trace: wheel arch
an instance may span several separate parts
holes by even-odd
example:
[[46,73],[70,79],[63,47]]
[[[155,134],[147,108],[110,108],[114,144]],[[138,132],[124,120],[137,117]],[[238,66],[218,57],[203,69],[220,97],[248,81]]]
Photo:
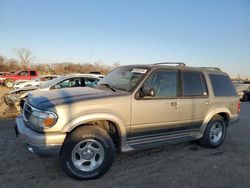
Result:
[[64,132],[65,132],[69,133],[73,131],[77,128],[81,126],[90,125],[97,126],[103,128],[107,131],[107,129],[105,129],[105,122],[106,122],[111,126],[113,126],[116,130],[118,134],[118,150],[120,151],[122,147],[126,144],[126,136],[127,134],[126,125],[122,119],[114,115],[110,114],[103,113],[101,114],[93,114],[81,116],[74,119],[67,123],[62,130]]
[[228,124],[230,120],[231,113],[230,113],[229,109],[225,108],[217,108],[213,110],[209,113],[207,115],[205,118],[205,119],[201,127],[201,130],[202,134],[204,133],[209,122],[214,116],[218,115],[222,116],[225,121],[227,126],[228,126]]

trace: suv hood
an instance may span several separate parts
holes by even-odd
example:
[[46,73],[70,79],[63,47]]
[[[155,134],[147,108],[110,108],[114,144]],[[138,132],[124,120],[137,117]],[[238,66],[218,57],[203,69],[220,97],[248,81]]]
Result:
[[43,110],[63,104],[70,104],[78,101],[87,100],[98,98],[102,98],[110,96],[116,96],[125,95],[129,93],[121,91],[113,92],[109,89],[105,90],[95,88],[85,87],[79,87],[75,88],[67,88],[48,91],[33,91],[28,94],[28,102],[33,106]]

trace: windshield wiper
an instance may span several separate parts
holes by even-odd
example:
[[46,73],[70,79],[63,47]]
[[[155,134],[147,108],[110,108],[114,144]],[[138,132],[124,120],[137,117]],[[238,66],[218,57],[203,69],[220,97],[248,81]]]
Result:
[[100,84],[101,86],[105,86],[110,89],[114,92],[116,92],[116,89],[110,85],[108,84]]

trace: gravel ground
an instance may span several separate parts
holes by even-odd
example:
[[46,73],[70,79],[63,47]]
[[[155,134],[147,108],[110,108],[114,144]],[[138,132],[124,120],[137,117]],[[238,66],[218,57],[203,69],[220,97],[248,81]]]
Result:
[[57,157],[51,158],[40,158],[30,153],[24,148],[24,144],[16,138],[13,129],[14,123],[14,119],[4,120],[0,120],[0,182],[0,187],[95,187],[190,187],[250,187],[250,139],[249,135],[250,131],[250,103],[243,103],[240,118],[240,122],[229,128],[224,144],[220,147],[216,149],[208,149],[201,146],[195,142],[191,142],[174,145],[169,145],[163,147],[117,155],[113,165],[109,171],[103,176],[97,180],[85,181],[77,181],[70,178],[65,175],[61,168]]

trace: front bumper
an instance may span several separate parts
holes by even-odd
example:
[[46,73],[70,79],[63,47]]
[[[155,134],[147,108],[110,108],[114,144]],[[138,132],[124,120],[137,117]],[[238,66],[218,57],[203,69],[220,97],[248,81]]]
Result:
[[52,155],[59,154],[60,150],[66,136],[66,133],[42,133],[34,131],[25,125],[22,115],[19,115],[16,119],[16,124],[15,129],[16,135],[20,137],[26,144],[27,149],[31,152],[36,154],[40,156],[47,156]]

